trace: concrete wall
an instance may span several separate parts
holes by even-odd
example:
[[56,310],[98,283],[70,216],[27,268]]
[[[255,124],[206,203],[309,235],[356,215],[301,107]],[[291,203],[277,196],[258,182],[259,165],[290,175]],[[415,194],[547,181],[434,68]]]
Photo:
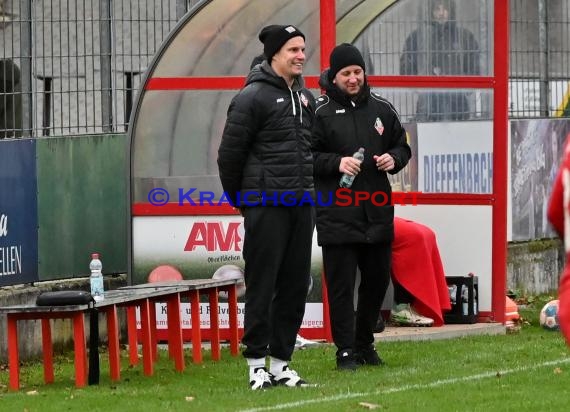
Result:
[[555,292],[557,291],[561,273],[564,263],[564,252],[562,242],[557,239],[540,239],[527,242],[518,242],[509,244],[507,262],[507,288],[519,293],[537,294]]

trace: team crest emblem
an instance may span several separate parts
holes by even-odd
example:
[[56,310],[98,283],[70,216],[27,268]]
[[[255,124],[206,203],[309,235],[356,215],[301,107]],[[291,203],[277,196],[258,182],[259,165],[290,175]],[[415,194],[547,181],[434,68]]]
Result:
[[376,130],[379,134],[379,135],[383,135],[384,130],[384,126],[382,122],[378,116],[375,122],[374,126]]
[[305,107],[307,107],[309,103],[308,99],[306,97],[303,93],[299,94],[301,95],[301,101]]

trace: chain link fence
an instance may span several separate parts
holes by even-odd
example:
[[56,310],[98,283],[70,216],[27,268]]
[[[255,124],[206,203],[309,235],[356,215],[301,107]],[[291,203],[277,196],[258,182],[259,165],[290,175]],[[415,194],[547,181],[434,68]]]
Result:
[[521,118],[552,117],[570,117],[568,102],[570,95],[570,2],[566,0],[510,0],[510,71],[509,112],[511,117]]
[[[122,132],[126,131],[135,95],[144,72],[162,42],[184,14],[201,0],[0,0],[0,111],[0,138],[54,136]],[[510,99],[510,116],[523,118],[570,116],[568,101],[570,97],[570,3],[566,0],[511,0]]]
[[0,51],[0,83],[2,90],[0,101],[0,137],[33,137],[55,135],[59,136],[100,133],[121,132],[126,130],[135,94],[144,72],[160,45],[182,16],[199,1],[175,0],[166,1],[146,0],[2,0],[0,4],[0,36],[2,47]]

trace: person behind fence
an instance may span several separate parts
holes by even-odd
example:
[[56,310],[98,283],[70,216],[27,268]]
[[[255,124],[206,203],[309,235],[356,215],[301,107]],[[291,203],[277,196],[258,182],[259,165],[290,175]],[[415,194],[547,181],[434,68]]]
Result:
[[[289,365],[294,349],[297,334],[303,319],[310,273],[314,212],[309,202],[297,205],[291,199],[297,201],[306,196],[314,198],[313,161],[310,145],[315,106],[314,97],[304,86],[302,75],[305,58],[305,35],[293,25],[272,25],[263,28],[259,34],[266,60],[252,68],[242,89],[231,101],[218,153],[219,174],[224,191],[233,205],[239,208],[244,218],[245,236],[243,250],[246,289],[243,344],[243,353],[249,368],[249,383],[253,390],[269,388],[274,385],[303,386],[308,385]],[[267,355],[269,359],[268,369],[266,363]]]
[[[454,75],[480,75],[479,47],[472,33],[465,29],[458,26],[456,20],[456,8],[454,0],[429,0],[428,21],[410,34],[406,39],[400,59],[400,75],[425,75],[429,76]],[[418,97],[416,109],[416,119],[420,121],[464,120],[469,118],[473,110],[469,104],[469,93],[446,90],[421,93]]]
[[[313,148],[316,190],[318,195],[331,195],[331,202],[316,202],[318,242],[322,249],[333,340],[337,348],[336,357],[337,370],[354,370],[361,364],[379,365],[383,363],[375,349],[373,331],[390,278],[390,263],[394,210],[389,201],[384,207],[373,204],[370,199],[340,205],[337,191],[342,174],[355,176],[351,189],[342,189],[347,194],[382,192],[390,199],[391,191],[387,173],[394,174],[404,168],[411,156],[411,150],[406,141],[406,133],[392,104],[369,89],[365,74],[365,63],[359,50],[351,44],[344,43],[335,47],[330,55],[330,67],[320,77],[325,94],[317,99],[315,126],[313,130]],[[353,300],[357,266],[362,273],[355,318]],[[364,148],[364,161],[359,161],[351,156],[360,148]]]
[[548,207],[548,218],[554,229],[557,233],[564,243],[565,255],[565,262],[559,285],[558,298],[559,302],[558,315],[560,328],[568,346],[570,346],[570,231],[570,142],[567,138],[561,165],[555,179],[549,200]]

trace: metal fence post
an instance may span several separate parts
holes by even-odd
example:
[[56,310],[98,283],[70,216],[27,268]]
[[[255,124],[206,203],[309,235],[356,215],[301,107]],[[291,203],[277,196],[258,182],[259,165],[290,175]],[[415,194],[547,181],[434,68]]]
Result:
[[112,31],[111,8],[111,0],[100,0],[100,48],[101,58],[100,62],[101,78],[101,100],[102,128],[104,132],[113,132],[113,110],[112,87]]
[[188,10],[187,5],[187,0],[176,0],[176,19],[178,22],[187,11]]
[[31,137],[33,134],[33,92],[32,88],[33,82],[32,71],[32,58],[33,54],[32,45],[32,0],[20,0],[21,21],[20,26],[21,58],[20,70],[21,72],[22,102],[22,129],[23,127],[22,137]]
[[538,0],[538,14],[539,50],[539,65],[540,69],[539,74],[539,88],[540,94],[539,98],[540,110],[540,116],[549,117],[549,103],[550,99],[549,80],[550,76],[549,71],[549,50],[548,33],[547,4],[546,0]]

